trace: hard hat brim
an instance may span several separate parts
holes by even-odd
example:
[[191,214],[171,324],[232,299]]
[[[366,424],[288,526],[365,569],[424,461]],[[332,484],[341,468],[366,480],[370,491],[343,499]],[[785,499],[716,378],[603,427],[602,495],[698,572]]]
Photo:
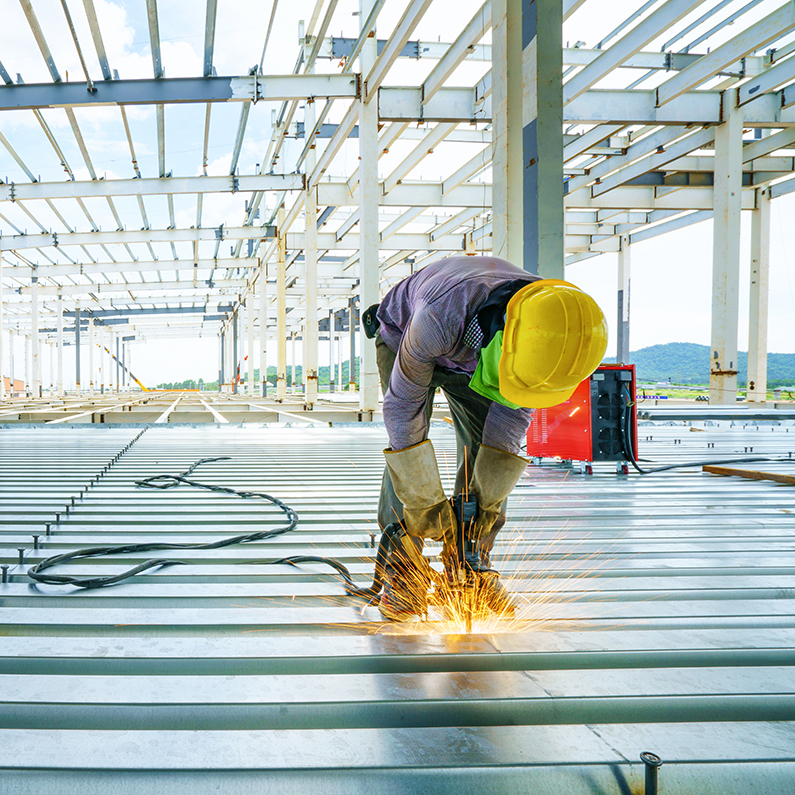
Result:
[[552,391],[541,391],[516,388],[511,384],[504,384],[500,383],[500,392],[506,399],[521,407],[528,408],[549,408],[565,402],[571,398],[579,384],[569,389]]

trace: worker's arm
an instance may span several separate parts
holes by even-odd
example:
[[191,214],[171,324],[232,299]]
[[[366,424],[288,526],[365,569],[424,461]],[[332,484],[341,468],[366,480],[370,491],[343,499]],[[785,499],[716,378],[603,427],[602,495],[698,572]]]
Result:
[[489,410],[484,427],[482,441],[484,445],[516,455],[521,455],[526,441],[526,436],[534,410],[526,408],[513,409],[498,403],[494,402]]
[[383,403],[383,414],[392,450],[401,450],[423,442],[427,437],[426,404],[436,358],[445,356],[452,350],[457,339],[457,330],[445,327],[428,307],[419,307],[414,312],[403,334]]

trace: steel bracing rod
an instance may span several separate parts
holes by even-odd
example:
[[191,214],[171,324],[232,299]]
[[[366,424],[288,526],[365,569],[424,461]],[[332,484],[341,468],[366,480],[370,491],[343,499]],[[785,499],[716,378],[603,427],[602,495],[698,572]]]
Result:
[[747,28],[731,39],[713,50],[685,69],[681,71],[657,88],[657,105],[661,106],[694,89],[731,64],[785,35],[795,28],[795,8],[791,1],[787,3],[763,19]]
[[455,172],[442,182],[442,193],[443,195],[448,193],[481,172],[490,165],[492,158],[493,151],[491,146],[486,146],[483,150],[472,158]]
[[442,86],[451,74],[464,59],[469,51],[483,36],[491,27],[492,14],[491,9],[491,0],[486,0],[444,55],[438,62],[426,79],[423,84],[423,104],[427,103]]
[[668,0],[661,7],[647,17],[593,62],[571,78],[563,87],[563,105],[575,99],[612,71],[654,39],[663,31],[675,24],[700,4],[701,0]]

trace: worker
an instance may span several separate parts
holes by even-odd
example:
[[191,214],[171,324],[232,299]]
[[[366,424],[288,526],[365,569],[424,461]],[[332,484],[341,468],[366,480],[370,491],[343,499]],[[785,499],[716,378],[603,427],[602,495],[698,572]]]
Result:
[[390,547],[383,573],[384,585],[378,608],[390,620],[406,620],[426,613],[431,571],[422,553],[424,539],[440,540],[446,576],[452,581],[457,563],[456,520],[451,502],[445,497],[428,429],[436,388],[441,388],[447,400],[457,439],[456,495],[466,491],[477,497],[477,517],[466,529],[467,566],[476,574],[483,605],[498,615],[512,614],[515,604],[490,562],[490,553],[505,518],[505,502],[528,464],[521,454],[533,409],[564,403],[602,360],[608,340],[604,315],[591,297],[566,281],[543,279],[494,256],[453,256],[434,262],[395,285],[379,304],[369,308],[362,317],[366,334],[375,340],[378,370],[384,395],[383,414],[389,441],[378,509],[379,525],[390,530]]

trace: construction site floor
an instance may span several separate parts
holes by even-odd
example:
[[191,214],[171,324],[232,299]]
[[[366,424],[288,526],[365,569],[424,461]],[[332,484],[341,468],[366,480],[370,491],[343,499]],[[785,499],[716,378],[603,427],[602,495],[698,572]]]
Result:
[[[163,425],[144,427],[0,426],[0,552],[7,582],[0,584],[0,793],[263,793],[554,793],[643,793],[642,751],[661,756],[660,793],[783,793],[795,790],[795,489],[783,483],[707,474],[697,467],[644,476],[616,474],[614,463],[595,464],[593,477],[552,460],[528,468],[511,498],[508,520],[492,560],[522,604],[514,620],[477,622],[470,635],[432,610],[428,620],[399,625],[383,621],[376,608],[344,595],[341,580],[324,564],[266,566],[262,561],[299,554],[337,558],[365,586],[373,573],[376,504],[383,465],[384,427],[376,424],[338,427],[184,427]],[[278,538],[220,549],[121,555],[63,565],[52,571],[92,577],[116,573],[153,556],[166,556],[191,563],[150,571],[114,587],[93,590],[34,584],[26,572],[43,558],[82,548],[153,541],[202,542],[284,526],[282,511],[259,500],[181,486],[163,491],[135,487],[141,478],[183,472],[200,458],[230,456],[198,468],[191,477],[200,482],[272,494],[299,512],[298,528]],[[647,465],[764,454],[795,456],[795,425],[792,420],[742,427],[726,421],[642,424],[639,450]],[[445,488],[452,489],[456,446],[452,429],[435,423],[432,432]],[[795,464],[757,464],[795,473]],[[437,569],[439,546],[425,548]]]

